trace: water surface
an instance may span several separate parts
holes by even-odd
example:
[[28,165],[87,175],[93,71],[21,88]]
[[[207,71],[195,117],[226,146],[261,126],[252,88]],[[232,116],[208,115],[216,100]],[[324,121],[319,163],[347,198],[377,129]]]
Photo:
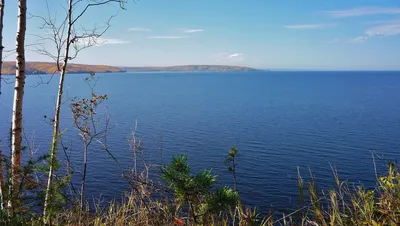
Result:
[[[238,189],[245,203],[259,206],[264,209],[271,207],[278,210],[297,206],[297,166],[306,179],[309,167],[313,171],[321,188],[328,188],[334,184],[330,165],[337,167],[340,178],[371,185],[375,177],[371,151],[381,154],[384,159],[399,159],[400,155],[400,72],[236,72],[232,73],[126,73],[100,74],[96,92],[109,95],[107,103],[114,127],[108,138],[109,147],[124,169],[132,166],[132,156],[127,140],[137,121],[139,135],[143,140],[145,150],[154,163],[167,162],[173,155],[187,153],[194,171],[210,167],[218,174],[220,183],[232,184],[232,178],[223,163],[230,146],[235,145],[240,150],[238,170]],[[39,153],[48,151],[51,128],[43,119],[44,115],[52,116],[58,83],[55,78],[50,84],[31,87],[39,81],[39,76],[28,76],[24,103],[24,120],[26,137],[34,140]],[[102,150],[92,150],[89,157],[89,170],[88,193],[92,196],[108,198],[121,197],[123,190],[129,188],[120,177],[120,172],[113,159]],[[72,125],[71,114],[66,103],[62,115],[62,129],[68,129],[63,138],[73,156],[73,164],[78,165],[82,160],[82,145]],[[0,135],[7,138],[11,119],[12,103],[12,85],[3,85],[3,93],[0,100]],[[66,93],[68,97],[85,96],[89,91],[82,79],[85,75],[69,75],[66,81]],[[384,172],[384,160],[378,160],[378,172]],[[162,156],[160,152],[160,143],[162,143]],[[3,150],[8,149],[4,143]]]

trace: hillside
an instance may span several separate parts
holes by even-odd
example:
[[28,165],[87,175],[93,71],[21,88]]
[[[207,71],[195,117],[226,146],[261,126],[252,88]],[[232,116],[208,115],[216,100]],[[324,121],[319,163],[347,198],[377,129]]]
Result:
[[120,68],[126,71],[137,72],[142,72],[161,71],[211,71],[215,72],[232,71],[257,71],[257,69],[246,67],[239,66],[217,65],[185,65],[181,66],[177,66],[157,67],[122,67]]
[[[68,73],[90,73],[94,72],[96,73],[117,72],[123,72],[123,70],[117,67],[102,65],[93,65],[73,64],[68,64]],[[54,74],[57,70],[55,63],[45,62],[26,62],[26,74]],[[15,66],[15,62],[4,62],[2,72],[4,74],[15,74],[16,67]]]
[[[186,71],[190,72],[201,71],[219,72],[240,71],[257,71],[257,69],[246,67],[239,66],[217,65],[188,65],[178,66],[156,67],[118,67],[102,65],[95,65],[73,64],[68,64],[68,73],[92,73],[123,72],[127,71],[132,72],[152,72],[171,71],[182,72]],[[47,62],[26,62],[26,74],[52,74],[57,71],[55,63]],[[2,73],[6,75],[10,75],[15,74],[16,67],[15,66],[15,62],[4,62],[3,66]]]

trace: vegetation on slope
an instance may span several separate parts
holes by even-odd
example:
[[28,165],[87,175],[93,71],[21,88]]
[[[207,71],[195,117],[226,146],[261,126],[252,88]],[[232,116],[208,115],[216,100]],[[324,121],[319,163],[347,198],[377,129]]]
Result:
[[[123,70],[117,67],[102,65],[94,65],[74,64],[68,64],[68,73],[94,73],[117,72],[123,72]],[[45,62],[26,62],[26,74],[52,74],[57,73],[57,68],[55,63]],[[15,62],[3,62],[3,74],[10,74],[8,75],[15,74],[16,69]]]
[[[258,70],[253,68],[247,67],[238,66],[218,65],[187,65],[179,66],[157,67],[118,67],[103,65],[96,65],[74,64],[68,64],[68,73],[96,73],[119,72],[123,72],[127,71],[132,72],[156,72],[167,71],[185,72],[183,71],[192,72],[198,71],[221,72],[246,71],[256,71]],[[57,73],[57,69],[56,64],[48,62],[26,62],[26,74],[52,74]],[[16,67],[14,62],[3,62],[3,74],[7,75],[11,75],[15,74]]]
[[[337,187],[326,192],[316,191],[316,182],[312,179],[306,184],[299,175],[300,202],[298,210],[281,217],[273,213],[259,213],[256,208],[245,207],[240,201],[239,194],[227,186],[215,187],[216,176],[212,174],[210,169],[193,175],[185,155],[175,157],[167,166],[157,166],[144,163],[143,171],[126,171],[123,175],[131,187],[122,202],[112,201],[105,205],[98,202],[90,209],[88,203],[84,209],[80,208],[79,201],[59,206],[52,214],[51,225],[82,225],[105,226],[123,225],[144,226],[175,225],[181,226],[188,225],[206,225],[271,226],[275,225],[286,226],[300,225],[305,226],[348,226],[354,225],[393,226],[400,225],[400,174],[396,165],[392,163],[389,164],[387,174],[377,178],[375,187],[371,189],[366,189],[361,186],[356,187],[345,181],[340,181],[338,175],[334,173]],[[0,221],[1,225],[42,225],[41,216],[36,213],[26,204],[19,214],[11,217],[1,214]],[[153,181],[149,179],[149,169],[161,167],[161,181]]]

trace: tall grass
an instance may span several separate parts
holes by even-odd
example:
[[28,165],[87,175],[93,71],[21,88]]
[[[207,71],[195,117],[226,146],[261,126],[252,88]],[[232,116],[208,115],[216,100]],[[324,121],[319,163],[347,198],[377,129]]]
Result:
[[[297,225],[306,226],[343,226],[354,225],[391,226],[400,225],[400,177],[399,166],[393,162],[389,163],[385,174],[381,176],[376,175],[375,187],[367,189],[361,185],[356,186],[346,181],[341,181],[336,169],[332,168],[335,186],[326,192],[318,189],[318,182],[310,171],[310,180],[304,181],[298,168],[298,209],[281,217],[272,212],[266,213],[259,213],[256,207],[250,208],[242,204],[237,191],[226,186],[216,187],[217,178],[210,169],[199,172],[192,172],[185,156],[177,156],[167,165],[151,164],[146,157],[146,151],[142,148],[141,143],[133,134],[129,142],[133,152],[135,167],[131,170],[120,172],[131,187],[121,202],[113,201],[106,203],[98,201],[91,205],[87,204],[83,205],[78,196],[69,203],[60,202],[54,213],[49,224],[54,225],[91,225],[95,226],[118,225],[150,226],[169,225],[205,225],[226,226],[230,225],[245,226],[259,225],[264,226],[278,225],[287,226]],[[18,214],[8,215],[0,211],[0,225],[43,225],[42,217],[36,209],[41,208],[40,203],[37,207],[26,205]],[[149,175],[155,175],[149,171],[156,169],[160,173],[158,179],[152,181]],[[42,157],[26,166],[28,170],[46,157]],[[33,190],[38,190],[36,199],[40,199],[40,188],[39,183]],[[30,176],[33,171],[29,170],[25,173]],[[228,157],[232,157],[232,153],[228,153]],[[57,189],[62,192],[61,186]]]
[[[391,226],[400,225],[400,175],[398,165],[389,162],[387,173],[383,176],[377,177],[375,187],[370,189],[366,189],[361,185],[355,186],[345,181],[340,181],[337,171],[333,168],[333,174],[335,179],[336,187],[325,193],[317,190],[315,178],[311,176],[308,186],[308,202],[304,203],[300,202],[299,209],[295,212],[298,217],[294,220],[293,213],[274,221],[274,225],[316,225],[327,226],[368,225],[379,226],[387,225]],[[299,173],[299,186],[300,200],[303,200],[303,192],[304,186],[302,178]]]
[[[182,208],[182,204],[174,200],[174,191],[168,195],[159,193],[159,189],[153,184],[144,185],[140,187],[140,192],[132,190],[121,203],[113,201],[103,208],[98,203],[94,211],[85,210],[83,211],[79,208],[73,208],[67,209],[60,213],[53,223],[57,225],[169,225],[260,225],[268,226],[277,225],[331,226],[366,225],[380,226],[387,225],[391,226],[400,225],[400,174],[396,164],[390,163],[386,174],[377,178],[375,187],[371,189],[366,189],[361,186],[354,186],[340,179],[335,169],[334,172],[336,187],[324,193],[317,190],[315,178],[311,177],[306,190],[303,181],[299,173],[299,190],[300,198],[298,210],[280,218],[273,219],[272,213],[258,213],[256,208],[245,208],[239,201],[225,212],[211,213],[204,213],[195,221],[190,207]],[[145,193],[145,200],[141,195]],[[208,220],[199,220],[200,217]]]

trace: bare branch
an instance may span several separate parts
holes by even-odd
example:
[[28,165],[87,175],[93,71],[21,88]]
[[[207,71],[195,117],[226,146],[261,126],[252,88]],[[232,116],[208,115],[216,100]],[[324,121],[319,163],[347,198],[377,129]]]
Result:
[[38,76],[40,80],[40,82],[38,82],[34,85],[28,85],[31,87],[35,88],[43,84],[49,84],[53,78],[56,72],[53,73],[49,75],[51,76],[45,81],[44,80],[42,76],[40,75],[38,75]]
[[[77,13],[80,3],[85,2],[82,0],[68,0],[68,8],[64,9],[65,13],[64,19],[59,23],[51,15],[47,4],[48,12],[48,18],[37,16],[42,22],[42,28],[49,30],[47,35],[56,48],[55,54],[48,51],[43,48],[39,48],[39,52],[54,59],[57,65],[57,69],[60,73],[60,77],[57,101],[53,126],[53,139],[52,141],[50,166],[43,213],[44,219],[44,223],[47,224],[48,218],[47,212],[52,198],[52,183],[54,171],[54,164],[57,153],[57,146],[59,135],[60,111],[62,104],[64,81],[69,61],[75,59],[80,51],[97,44],[97,39],[107,31],[110,26],[110,22],[114,15],[109,18],[103,27],[94,26],[91,30],[83,26],[79,27],[77,22],[85,13],[88,9],[97,6],[105,5],[109,3],[119,3],[121,9],[126,0],[89,0],[87,5],[83,7],[83,10]],[[104,131],[98,132],[96,129],[98,121],[94,122],[95,109],[102,101],[106,99],[106,95],[101,95],[97,96],[92,89],[92,100],[83,99],[77,102],[77,106],[72,106],[73,114],[75,122],[75,126],[80,132],[84,145],[84,168],[81,191],[81,206],[83,206],[84,187],[86,178],[87,153],[88,147],[99,136],[101,136],[108,131],[108,126]],[[93,111],[85,111],[78,107],[84,105]],[[44,36],[42,40],[47,40]]]
[[124,0],[105,0],[107,1],[102,1],[88,4],[82,11],[83,12],[79,13],[77,17],[73,20],[71,24],[75,24],[75,22],[79,20],[90,7],[104,5],[112,2],[119,3],[121,9],[125,9],[123,4],[127,2]]
[[[14,84],[15,82],[15,77],[12,76],[4,78],[6,77],[2,76],[1,79],[5,84]],[[11,80],[12,79],[14,80]]]
[[[78,20],[82,17],[87,10],[95,6],[105,5],[109,3],[119,3],[122,10],[126,0],[109,0],[99,1],[95,0],[85,6],[84,8],[75,18],[68,22],[68,10],[64,8],[65,14],[61,22],[58,23],[55,16],[52,16],[47,2],[46,0],[47,13],[47,17],[36,15],[30,15],[30,18],[39,19],[43,24],[38,28],[45,30],[49,30],[45,36],[39,35],[33,35],[39,38],[40,43],[35,50],[38,53],[51,59],[56,62],[58,71],[62,71],[62,66],[64,59],[73,60],[78,56],[79,52],[95,45],[99,44],[97,40],[100,37],[109,29],[111,20],[118,14],[111,15],[105,22],[103,26],[94,26],[93,28],[89,29],[81,25],[77,25]],[[49,51],[43,43],[47,42],[53,43],[56,51]],[[71,46],[72,50],[68,56],[65,56],[62,52],[67,46]],[[72,6],[73,9],[77,9],[79,4],[85,1],[82,0],[74,0]],[[71,36],[70,40],[67,40],[67,27],[71,26]]]

